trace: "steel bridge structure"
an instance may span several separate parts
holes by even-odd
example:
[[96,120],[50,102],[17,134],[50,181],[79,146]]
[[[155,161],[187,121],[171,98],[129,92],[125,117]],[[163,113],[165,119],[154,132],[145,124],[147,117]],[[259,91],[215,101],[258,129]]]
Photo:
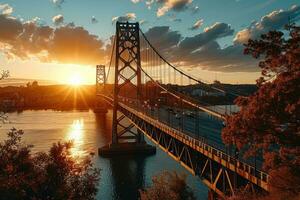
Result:
[[[119,144],[138,144],[145,143],[144,136],[145,136],[178,162],[194,175],[199,177],[210,190],[212,200],[216,196],[223,197],[234,194],[237,189],[242,188],[257,191],[269,192],[268,175],[252,162],[243,159],[236,155],[234,150],[230,150],[221,142],[220,129],[226,114],[231,114],[209,103],[209,98],[217,95],[221,98],[225,91],[187,74],[181,67],[176,67],[158,52],[169,54],[162,49],[158,50],[154,47],[155,41],[141,31],[138,23],[116,22],[116,31],[112,51],[112,58],[107,75],[104,66],[97,66],[96,81],[96,95],[112,106],[113,110],[112,145]],[[108,77],[110,67],[114,68],[114,81],[113,90],[109,91],[104,88]],[[201,92],[201,96],[197,99],[189,93],[190,87],[195,88]],[[220,130],[216,130],[214,123],[218,126]],[[122,123],[124,119],[128,120],[126,124]]]

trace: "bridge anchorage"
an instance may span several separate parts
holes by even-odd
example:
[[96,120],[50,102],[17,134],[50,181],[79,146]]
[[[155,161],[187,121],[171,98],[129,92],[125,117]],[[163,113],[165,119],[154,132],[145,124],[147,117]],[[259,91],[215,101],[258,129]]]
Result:
[[[158,52],[139,28],[139,23],[126,23],[116,22],[116,34],[112,48],[111,61],[106,75],[104,66],[97,67],[97,96],[112,106],[113,112],[112,143],[103,147],[99,148],[99,155],[104,156],[139,153],[146,155],[155,153],[155,148],[145,143],[144,135],[194,175],[200,178],[209,189],[209,200],[232,195],[242,188],[257,192],[269,192],[268,182],[269,176],[260,169],[262,165],[257,165],[256,156],[254,162],[250,159],[246,160],[241,157],[240,153],[236,152],[234,146],[226,146],[221,140],[221,131],[226,112],[214,104],[210,104],[209,100],[216,99],[216,95],[223,98],[225,92],[221,89],[197,79],[171,64],[162,56]],[[114,88],[104,88],[111,86],[105,83],[113,62],[115,67]],[[198,99],[191,95],[193,91],[197,91]],[[112,96],[109,91],[113,91]]]
[[[139,154],[148,155],[155,154],[156,148],[150,145],[145,142],[143,133],[138,129],[136,129],[134,124],[127,120],[125,115],[120,112],[119,100],[120,96],[125,96],[137,99],[141,99],[141,60],[140,53],[139,30],[139,23],[123,23],[117,22],[116,26],[115,69],[114,91],[113,98],[114,99],[113,106],[113,113],[112,136],[112,143],[105,146],[99,149],[99,155],[104,156],[108,156],[124,154]],[[97,77],[105,74],[105,69],[102,67],[97,70]],[[101,79],[97,78],[97,86],[100,83]],[[133,94],[128,95],[129,90]],[[105,84],[105,77],[104,82]]]

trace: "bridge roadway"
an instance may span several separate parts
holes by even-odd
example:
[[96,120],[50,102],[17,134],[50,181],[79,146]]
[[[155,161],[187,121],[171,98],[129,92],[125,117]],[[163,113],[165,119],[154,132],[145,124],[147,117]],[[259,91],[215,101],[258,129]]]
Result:
[[[132,99],[128,99],[123,97],[124,98],[119,98],[127,105],[129,105],[137,110],[141,110],[146,114],[153,117],[155,119],[183,132],[188,135],[194,138],[201,140],[210,145],[223,151],[232,156],[235,156],[235,148],[231,146],[226,146],[223,142],[221,136],[222,129],[225,125],[223,121],[206,113],[202,111],[189,110],[176,107],[173,108],[164,106],[161,107],[157,106],[151,106],[147,105],[139,106],[138,107],[139,103]],[[244,159],[241,152],[239,152],[239,159],[248,164],[254,166],[258,169],[261,169],[263,161],[261,157]]]
[[[268,175],[260,170],[257,166],[253,167],[253,161],[249,160],[246,161],[241,158],[235,159],[233,155],[234,155],[233,149],[226,148],[221,138],[221,129],[224,127],[223,122],[203,112],[198,111],[198,112],[187,110],[182,110],[179,108],[174,108],[162,107],[158,108],[140,104],[136,101],[120,97],[119,100],[119,106],[123,108],[119,111],[123,111],[123,113],[128,111],[127,116],[139,129],[136,119],[138,118],[143,120],[162,130],[173,137],[180,140],[202,154],[237,174],[268,192]],[[204,183],[215,190],[218,194],[222,196],[222,192],[215,188],[217,184],[204,180]],[[142,130],[152,141],[164,148],[147,133]],[[104,96],[104,97],[111,105],[113,101],[112,97]],[[188,170],[195,173],[192,168],[181,162]]]

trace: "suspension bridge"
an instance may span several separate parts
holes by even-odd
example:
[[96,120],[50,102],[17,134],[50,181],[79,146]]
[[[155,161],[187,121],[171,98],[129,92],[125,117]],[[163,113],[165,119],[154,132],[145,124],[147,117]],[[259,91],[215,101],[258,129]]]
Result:
[[[269,191],[268,182],[268,174],[262,171],[258,160],[244,159],[234,146],[228,146],[223,143],[221,137],[221,130],[226,125],[224,121],[226,115],[231,114],[231,110],[224,106],[217,106],[209,101],[215,98],[223,99],[225,95],[237,95],[236,91],[223,89],[199,79],[187,73],[184,68],[175,66],[166,60],[173,55],[162,56],[156,48],[142,31],[137,23],[130,23],[116,22],[116,34],[113,41],[111,57],[109,66],[106,70],[104,65],[98,65],[96,75],[96,95],[100,99],[97,104],[100,111],[105,112],[107,108],[103,100],[112,106],[113,110],[112,143],[99,149],[99,154],[105,156],[126,153],[137,153],[150,154],[155,153],[155,148],[145,143],[144,135],[182,165],[192,174],[199,177],[210,190],[209,199],[231,195],[239,188],[248,189],[254,191]],[[107,81],[111,74],[114,75],[114,81],[113,88],[107,88]],[[170,52],[163,52],[169,55]]]

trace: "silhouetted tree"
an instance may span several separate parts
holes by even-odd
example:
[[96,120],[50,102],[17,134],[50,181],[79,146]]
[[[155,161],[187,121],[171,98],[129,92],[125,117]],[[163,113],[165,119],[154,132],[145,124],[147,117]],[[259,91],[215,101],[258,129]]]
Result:
[[267,34],[261,36],[260,40],[249,40],[244,53],[260,59],[259,66],[262,71],[262,76],[257,81],[258,91],[248,97],[238,97],[235,103],[242,108],[239,113],[227,117],[227,125],[222,132],[222,136],[225,143],[237,145],[237,149],[246,148],[245,156],[254,156],[258,151],[262,153],[264,160],[264,169],[267,170],[271,178],[270,182],[272,199],[290,199],[299,197],[300,189],[300,103],[300,28],[294,25],[288,27],[289,37],[285,37],[283,32],[277,31],[271,31]]
[[97,185],[99,181],[99,170],[93,168],[90,158],[87,158],[79,161],[74,159],[70,154],[71,143],[57,143],[53,145],[48,153],[42,153],[32,154],[31,151],[32,145],[24,145],[20,139],[24,132],[20,130],[12,129],[8,134],[8,139],[0,143],[0,200],[31,199],[67,200],[75,199],[77,200],[94,199],[97,192]]
[[143,191],[140,191],[141,199],[142,200],[194,200],[195,198],[193,193],[186,183],[186,177],[183,175],[179,175],[175,172],[163,172],[157,176],[153,176],[152,180],[153,184],[152,186],[147,189]]
[[[0,72],[0,80],[2,80],[8,77],[9,77],[9,71],[5,70],[2,70],[1,74]],[[0,122],[6,122],[7,121],[7,117],[4,112],[0,111]]]
[[37,82],[36,80],[32,82],[31,86],[34,87],[38,87],[39,85],[38,84],[38,80]]

